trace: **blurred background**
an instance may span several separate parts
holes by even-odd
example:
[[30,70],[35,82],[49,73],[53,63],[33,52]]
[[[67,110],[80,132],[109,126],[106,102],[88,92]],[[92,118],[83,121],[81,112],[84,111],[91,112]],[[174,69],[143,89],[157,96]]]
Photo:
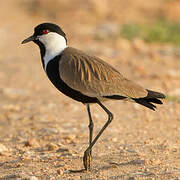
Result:
[[[102,173],[98,173],[99,177],[105,178],[115,175],[125,177],[139,177],[136,173],[131,175],[131,171],[136,172],[136,162],[142,169],[142,179],[147,176],[146,169],[150,168],[151,176],[163,178],[168,177],[178,177],[180,171],[177,167],[180,137],[180,131],[179,127],[180,121],[180,55],[180,0],[174,0],[110,0],[15,0],[1,1],[0,14],[0,131],[0,177],[4,178],[11,174],[16,175],[21,172],[46,178],[50,176],[54,177],[59,175],[57,157],[56,153],[52,155],[53,167],[49,163],[49,153],[43,162],[34,163],[31,157],[42,159],[42,155],[36,151],[38,147],[40,152],[46,150],[54,152],[63,144],[68,150],[60,154],[66,157],[62,162],[62,174],[67,169],[81,166],[81,157],[88,141],[88,119],[86,110],[81,104],[71,100],[58,92],[47,79],[41,65],[39,50],[33,43],[21,45],[22,40],[31,35],[35,26],[44,22],[50,22],[58,24],[66,33],[69,45],[100,57],[118,69],[123,75],[149,89],[165,93],[167,98],[163,106],[158,106],[158,111],[154,113],[138,105],[119,101],[112,101],[105,103],[115,115],[115,120],[100,141],[96,149],[100,154],[95,153],[97,168],[105,158],[107,164],[112,157],[116,157],[117,162],[124,161],[133,162],[124,167],[124,172],[129,172],[131,176],[119,171],[118,166],[112,171],[105,167]],[[93,104],[92,109],[94,119],[97,126],[96,134],[104,122],[105,114]],[[16,168],[11,168],[13,158],[17,160],[19,156],[30,160],[27,163],[20,159],[15,162]],[[121,160],[118,153],[127,153],[126,158],[121,154]],[[133,157],[143,161],[134,162]],[[151,167],[157,167],[157,172]],[[92,173],[92,179],[97,178]],[[144,154],[137,154],[143,150]],[[35,168],[30,169],[28,164]],[[133,151],[134,157],[130,156]],[[109,142],[109,146],[104,142]],[[68,177],[67,172],[64,177]],[[46,168],[49,168],[47,173]]]
[[[176,76],[179,70],[176,71],[179,61],[175,62],[170,60],[177,60],[180,55],[179,47],[180,41],[180,16],[179,12],[180,8],[180,2],[176,0],[156,0],[148,1],[138,0],[135,2],[131,0],[126,1],[122,0],[114,0],[111,2],[107,0],[100,1],[92,0],[83,1],[79,0],[19,0],[15,1],[7,0],[6,2],[2,2],[0,15],[1,21],[1,27],[0,31],[1,41],[0,47],[1,61],[1,85],[11,86],[16,78],[16,73],[21,73],[26,76],[26,72],[19,72],[24,68],[28,69],[35,68],[39,68],[39,53],[32,43],[25,47],[20,44],[22,40],[33,33],[33,28],[38,24],[45,22],[51,22],[56,23],[61,26],[67,35],[69,46],[73,46],[84,50],[102,57],[118,66],[120,70],[124,73],[121,65],[128,62],[130,67],[124,71],[130,71],[130,75],[126,73],[129,77],[134,77],[134,73],[138,76]],[[164,84],[163,90],[167,92],[179,91],[176,86],[166,81],[160,82]],[[17,65],[18,70],[15,74],[11,75],[11,69],[8,69],[6,73],[4,68],[11,68]],[[169,68],[160,67],[156,65],[161,59],[164,64],[170,64]],[[156,69],[152,72],[152,68],[144,69],[150,65]],[[2,81],[7,78],[11,76],[9,80]],[[36,76],[36,73],[32,73],[31,76]],[[19,80],[16,85],[21,84]],[[22,80],[27,81],[24,77]],[[133,68],[133,74],[131,68]],[[24,86],[24,81],[22,84]]]

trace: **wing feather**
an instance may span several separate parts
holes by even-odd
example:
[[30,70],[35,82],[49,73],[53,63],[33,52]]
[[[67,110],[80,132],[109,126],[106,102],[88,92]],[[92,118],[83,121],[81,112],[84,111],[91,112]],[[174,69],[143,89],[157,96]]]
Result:
[[74,48],[68,47],[63,51],[59,65],[59,70],[60,76],[65,83],[72,88],[80,92],[85,95],[92,97],[97,97],[117,95],[133,98],[141,98],[147,96],[148,92],[142,87],[123,77],[118,71],[108,64],[99,58],[92,56],[86,54]]

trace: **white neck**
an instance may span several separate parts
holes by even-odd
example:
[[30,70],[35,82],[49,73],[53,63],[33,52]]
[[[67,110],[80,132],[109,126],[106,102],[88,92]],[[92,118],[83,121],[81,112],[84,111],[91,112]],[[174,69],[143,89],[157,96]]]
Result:
[[45,47],[45,54],[43,58],[44,62],[44,68],[46,72],[46,70],[47,64],[55,57],[58,55],[60,55],[65,48],[67,47],[66,40],[64,37],[54,32],[50,32],[50,33],[40,36],[39,37],[39,41],[43,43]]

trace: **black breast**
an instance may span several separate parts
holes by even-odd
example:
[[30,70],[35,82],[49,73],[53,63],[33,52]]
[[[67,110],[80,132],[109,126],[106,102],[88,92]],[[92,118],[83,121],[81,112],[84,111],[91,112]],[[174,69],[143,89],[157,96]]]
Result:
[[56,56],[53,60],[49,61],[48,65],[47,63],[46,72],[48,77],[55,87],[64,94],[69,97],[77,101],[84,103],[93,103],[97,102],[97,98],[87,97],[89,96],[84,95],[78,91],[75,90],[71,88],[60,78],[59,71],[59,61],[61,57],[60,56]]

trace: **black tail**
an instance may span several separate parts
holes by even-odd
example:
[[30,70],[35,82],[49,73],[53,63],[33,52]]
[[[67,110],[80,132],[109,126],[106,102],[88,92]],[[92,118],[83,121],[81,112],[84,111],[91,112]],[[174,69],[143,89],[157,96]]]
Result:
[[148,95],[147,96],[143,98],[139,98],[137,99],[133,98],[133,100],[137,103],[142,105],[153,110],[155,110],[156,106],[153,104],[151,103],[159,104],[163,104],[161,100],[159,100],[159,98],[161,99],[165,98],[165,95],[161,93],[149,90],[146,91],[148,91]]

